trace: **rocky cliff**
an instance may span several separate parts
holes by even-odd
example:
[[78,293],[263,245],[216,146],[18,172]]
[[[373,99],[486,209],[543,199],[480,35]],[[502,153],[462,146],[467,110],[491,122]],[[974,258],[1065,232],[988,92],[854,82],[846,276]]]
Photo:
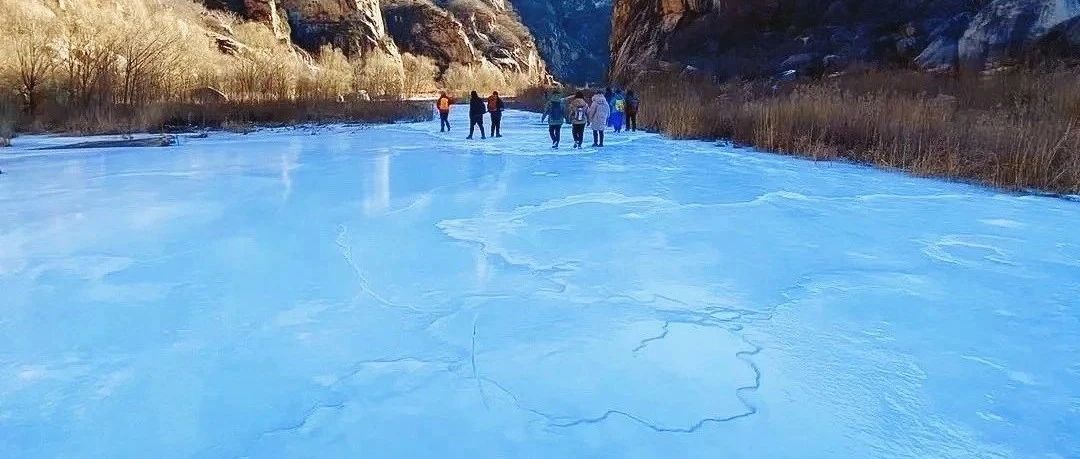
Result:
[[388,37],[378,0],[277,0],[288,16],[294,42],[303,48],[313,50],[327,44],[337,47],[349,55],[363,55],[367,53],[377,53],[392,57],[398,56],[398,51],[394,42]]
[[302,48],[313,52],[324,45],[331,45],[352,56],[365,56],[375,54],[401,61],[396,45],[387,34],[378,0],[202,0],[207,7],[231,11],[246,19],[266,23],[281,40],[290,40]]
[[577,83],[599,82],[604,80],[610,55],[608,45],[611,32],[611,22],[612,0],[511,0],[540,47],[541,54],[549,64],[554,75],[562,81]]
[[538,84],[550,82],[551,77],[535,41],[512,7],[501,0],[452,0],[436,3],[426,0],[384,0],[382,9],[388,25],[389,34],[404,52],[431,57],[443,71],[453,64],[491,66],[497,68],[506,75]]
[[236,12],[244,19],[261,22],[267,24],[278,39],[284,40],[290,38],[290,30],[288,24],[288,19],[278,0],[203,0],[203,4],[210,8],[215,9]]
[[[694,67],[723,77],[768,75],[791,70],[808,74],[840,70],[851,63],[909,65],[932,71],[963,66],[979,69],[1004,64],[1032,48],[1080,13],[1080,0],[733,0],[615,0],[611,43],[612,61],[610,75],[617,80],[627,80],[649,69]],[[1068,29],[1057,33],[1068,43]]]
[[232,11],[245,18],[265,23],[282,37],[309,51],[315,51],[323,45],[331,45],[351,56],[367,57],[373,55],[383,56],[399,62],[401,51],[432,58],[443,71],[453,64],[487,66],[495,68],[514,81],[526,80],[537,84],[549,82],[551,77],[534,39],[524,26],[512,6],[501,0],[447,0],[436,3],[425,0],[202,0],[208,7]]

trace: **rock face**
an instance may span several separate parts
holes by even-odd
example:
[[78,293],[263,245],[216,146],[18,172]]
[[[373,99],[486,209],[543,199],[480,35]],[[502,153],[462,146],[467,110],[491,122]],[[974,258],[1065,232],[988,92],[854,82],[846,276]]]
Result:
[[266,23],[278,39],[284,40],[290,38],[290,31],[284,9],[280,5],[279,0],[203,0],[204,4],[210,8],[236,12],[246,19]]
[[479,62],[479,54],[473,45],[462,24],[449,12],[428,1],[387,1],[383,6],[383,11],[387,21],[388,31],[403,52],[431,57],[444,68],[451,63],[473,64]]
[[792,70],[803,74],[834,71],[838,61],[918,67],[926,70],[955,68],[962,65],[974,68],[986,68],[1005,63],[1028,50],[1057,27],[1080,14],[1080,0],[619,0],[615,0],[613,17],[611,77],[624,81],[653,69],[679,69],[689,65],[724,78],[738,76],[766,76]]
[[386,0],[382,8],[387,22],[389,34],[404,52],[431,57],[443,71],[453,64],[470,65],[489,65],[498,68],[505,75],[523,78],[534,84],[547,84],[552,78],[532,36],[524,26],[511,6],[501,0],[453,0],[443,3],[434,3],[429,0]]
[[1074,59],[1080,58],[1080,17],[1077,17],[1058,25],[1052,29],[1040,40],[1039,47],[1040,52],[1050,57]]
[[981,67],[989,63],[1005,60],[1022,52],[1025,48],[1041,39],[1056,26],[1080,15],[1080,0],[994,0],[976,15],[958,43],[959,61],[966,66]]
[[333,45],[348,54],[362,56],[373,53],[399,59],[397,47],[387,34],[378,0],[279,0],[287,13],[292,31],[293,41],[302,48],[313,50],[327,44]]
[[324,45],[332,45],[350,56],[371,57],[384,57],[400,63],[400,51],[430,57],[445,71],[451,64],[492,66],[516,81],[526,80],[535,84],[550,83],[551,77],[535,41],[510,4],[503,0],[440,0],[439,4],[428,0],[287,0],[202,0],[207,6],[232,11],[248,19],[263,22],[308,51],[315,51]]
[[302,48],[313,51],[324,45],[333,45],[349,55],[364,55],[374,53],[398,59],[397,47],[387,34],[380,7],[379,0],[202,0],[207,7],[231,11],[247,19],[265,23],[282,39],[289,39]]
[[581,83],[604,81],[610,54],[608,45],[611,32],[612,0],[510,0],[536,39],[542,55],[549,64],[554,75],[562,81]]

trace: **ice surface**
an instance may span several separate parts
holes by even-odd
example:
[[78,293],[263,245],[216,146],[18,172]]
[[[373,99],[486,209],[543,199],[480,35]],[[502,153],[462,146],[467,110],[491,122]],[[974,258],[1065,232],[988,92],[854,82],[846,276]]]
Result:
[[71,139],[25,136],[0,156],[0,370],[0,457],[365,457],[604,458],[741,457],[1080,457],[1080,202],[1018,195],[831,162],[818,163],[701,142],[673,141],[645,133],[613,134],[604,150],[548,150],[545,128],[534,114],[508,113],[504,138],[467,141],[459,106],[452,135],[436,133],[437,123],[268,130],[248,135],[218,133],[168,148],[42,152],[31,149]]

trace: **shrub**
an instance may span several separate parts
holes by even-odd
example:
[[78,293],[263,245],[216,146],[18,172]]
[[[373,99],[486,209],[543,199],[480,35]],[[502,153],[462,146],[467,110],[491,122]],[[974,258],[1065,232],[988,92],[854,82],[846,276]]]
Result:
[[324,45],[320,49],[314,62],[314,66],[299,73],[297,92],[297,98],[304,99],[329,100],[338,100],[351,93],[354,85],[354,77],[352,65],[346,56],[339,50],[329,45]]
[[442,80],[443,86],[456,94],[466,94],[472,91],[485,94],[495,91],[510,92],[502,72],[490,65],[474,65],[468,66],[454,63],[444,72]]
[[383,97],[398,97],[403,91],[403,75],[401,63],[389,56],[381,54],[375,54],[354,62],[354,88],[356,92],[365,91],[374,96]]
[[404,78],[403,83],[404,95],[413,96],[435,89],[435,79],[438,74],[439,69],[434,60],[425,56],[418,56],[407,53],[402,55],[403,73]]
[[[59,4],[46,0],[0,0],[0,57],[0,128],[5,130],[71,130],[81,132],[123,131],[154,128],[170,117],[172,108],[190,103],[195,89],[210,88],[203,93],[221,91],[235,104],[267,103],[259,107],[287,110],[276,118],[287,119],[296,117],[295,109],[304,105],[275,104],[270,102],[334,102],[355,89],[367,89],[377,95],[398,95],[402,86],[401,62],[384,56],[361,61],[349,61],[340,51],[326,46],[312,59],[276,37],[270,29],[261,24],[244,22],[230,14],[210,13],[196,2],[164,0],[89,0]],[[355,113],[353,105],[310,105],[320,111],[338,107],[344,114]]]

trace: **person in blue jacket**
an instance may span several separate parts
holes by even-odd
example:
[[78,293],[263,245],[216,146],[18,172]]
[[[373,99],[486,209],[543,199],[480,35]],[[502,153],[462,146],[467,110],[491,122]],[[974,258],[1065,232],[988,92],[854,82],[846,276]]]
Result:
[[614,99],[612,102],[612,112],[611,116],[612,120],[612,127],[614,128],[614,132],[619,133],[622,131],[625,117],[626,101],[621,89],[617,89],[614,95]]
[[552,141],[552,149],[559,148],[561,137],[561,130],[566,118],[566,102],[559,94],[555,93],[551,97],[546,107],[545,112],[549,128],[549,135]]

